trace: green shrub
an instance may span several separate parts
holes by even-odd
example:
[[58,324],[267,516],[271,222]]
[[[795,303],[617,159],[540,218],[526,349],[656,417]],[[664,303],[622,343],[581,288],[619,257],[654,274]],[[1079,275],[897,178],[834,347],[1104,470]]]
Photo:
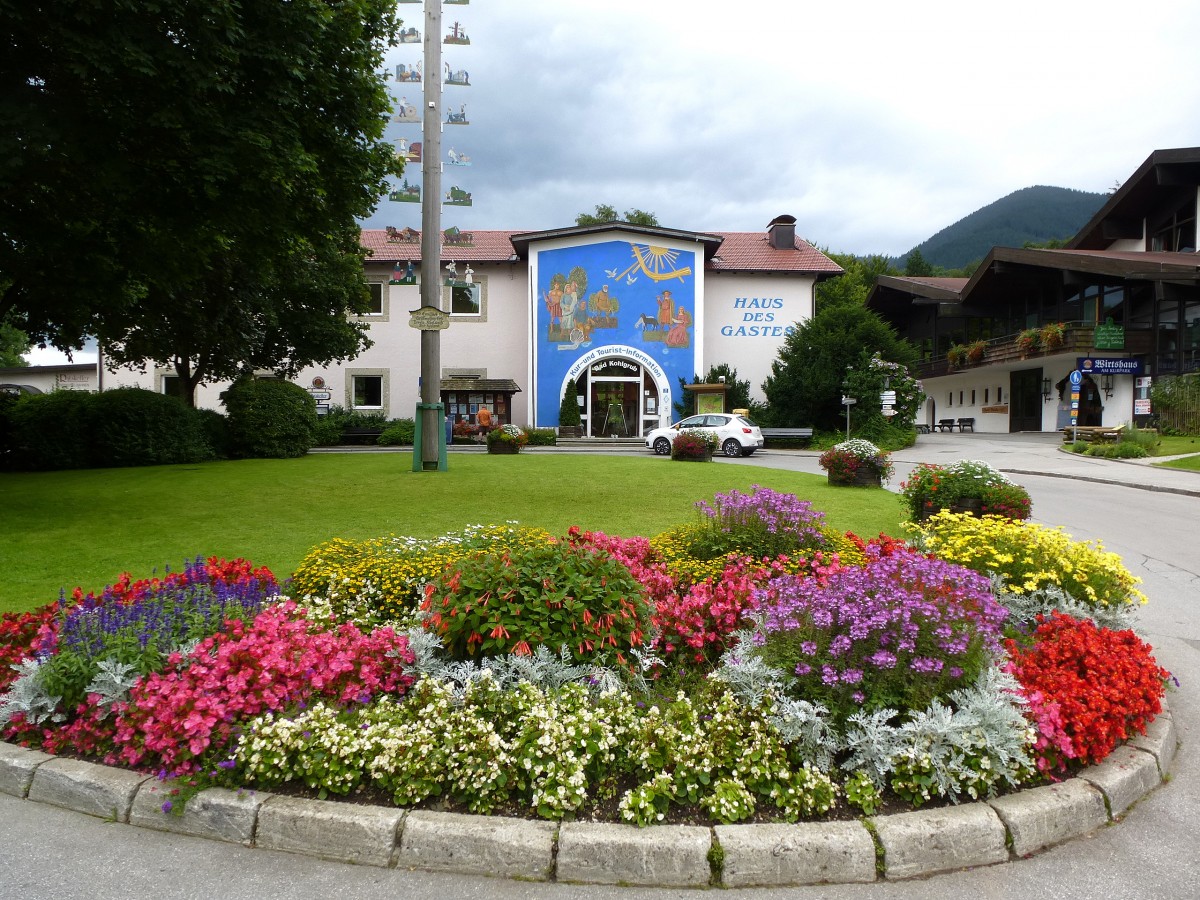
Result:
[[581,420],[578,403],[578,390],[576,382],[572,380],[566,384],[560,405],[559,422],[559,427],[577,427],[581,424]]
[[525,427],[525,431],[528,438],[528,446],[555,446],[557,439],[556,431],[552,428],[539,428]]
[[415,431],[415,421],[411,419],[398,419],[392,421],[379,436],[377,443],[384,446],[410,446],[414,443]]
[[91,395],[84,392],[57,391],[47,394],[22,396],[10,409],[8,419],[10,426],[11,467],[18,470],[49,470],[85,468],[89,465],[89,442],[87,412]]
[[632,668],[637,665],[627,652],[648,643],[652,612],[645,589],[625,566],[608,554],[588,546],[557,543],[532,547],[477,553],[455,561],[435,582],[423,605],[430,615],[425,627],[443,637],[448,653],[457,660],[510,654],[529,655],[541,643],[555,651],[564,646],[575,661]]
[[297,384],[275,379],[254,379],[246,378],[236,382],[220,396],[228,412],[231,455],[236,458],[289,458],[302,456],[312,447],[317,424],[314,398]]
[[1094,443],[1087,448],[1087,456],[1110,459],[1124,459],[1145,458],[1151,455],[1147,449],[1138,443],[1123,440],[1115,444],[1104,444]]
[[199,416],[178,398],[136,387],[123,387],[90,395],[85,409],[89,443],[89,464],[96,467],[122,467],[187,463],[213,459],[215,454]]
[[225,416],[215,410],[207,409],[195,409],[190,412],[196,421],[215,457],[221,459],[227,459],[230,454],[230,447],[228,423]]

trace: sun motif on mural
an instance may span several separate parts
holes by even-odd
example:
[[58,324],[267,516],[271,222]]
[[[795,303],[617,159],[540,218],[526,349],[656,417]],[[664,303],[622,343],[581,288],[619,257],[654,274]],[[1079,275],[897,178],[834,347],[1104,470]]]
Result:
[[681,281],[693,271],[687,266],[675,268],[681,252],[668,248],[649,245],[629,244],[635,261],[625,271],[619,271],[615,268],[605,271],[608,278],[616,280],[625,279],[625,284],[633,284],[639,277],[633,273],[638,270],[656,282],[677,278]]

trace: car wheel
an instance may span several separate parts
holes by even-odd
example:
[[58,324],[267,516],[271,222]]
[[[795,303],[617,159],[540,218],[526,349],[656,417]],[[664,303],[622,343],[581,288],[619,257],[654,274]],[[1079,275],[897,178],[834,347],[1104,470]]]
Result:
[[729,438],[724,443],[722,449],[726,457],[740,457],[742,453],[742,446],[735,438]]
[[664,436],[656,439],[653,445],[654,452],[659,455],[669,455],[671,451],[671,444]]

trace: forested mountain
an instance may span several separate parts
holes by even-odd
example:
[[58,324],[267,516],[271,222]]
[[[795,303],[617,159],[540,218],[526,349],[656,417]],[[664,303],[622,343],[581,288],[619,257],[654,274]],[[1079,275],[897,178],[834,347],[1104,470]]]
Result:
[[[1021,247],[1027,242],[1042,243],[1055,239],[1068,240],[1090,219],[1107,199],[1107,195],[1058,187],[1034,186],[1016,191],[972,213],[914,247],[930,266],[957,269],[982,258],[994,246]],[[892,262],[903,271],[908,253]]]

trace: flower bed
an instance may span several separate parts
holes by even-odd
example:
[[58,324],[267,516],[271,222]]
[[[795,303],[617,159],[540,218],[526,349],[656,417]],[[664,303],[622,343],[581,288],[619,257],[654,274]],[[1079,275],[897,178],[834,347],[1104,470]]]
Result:
[[882,806],[980,797],[1050,780],[1101,759],[1158,713],[1167,675],[1133,633],[1062,613],[1125,607],[1135,598],[1135,579],[1099,550],[1068,544],[1065,559],[1087,579],[1045,581],[1014,569],[991,579],[966,567],[953,528],[1003,527],[1007,550],[1047,561],[1057,538],[1007,519],[938,516],[921,532],[922,550],[889,537],[870,541],[833,532],[807,502],[758,487],[700,502],[697,523],[670,539],[620,538],[573,529],[563,538],[518,528],[473,529],[433,542],[321,545],[297,572],[303,603],[275,595],[274,579],[246,565],[197,564],[187,577],[119,583],[98,595],[77,594],[41,611],[3,618],[0,648],[20,669],[0,700],[3,739],[186,779],[168,807],[205,784],[267,788],[295,784],[324,796],[368,792],[402,805],[437,804],[474,812],[612,818],[630,822],[792,820],[873,812]]

